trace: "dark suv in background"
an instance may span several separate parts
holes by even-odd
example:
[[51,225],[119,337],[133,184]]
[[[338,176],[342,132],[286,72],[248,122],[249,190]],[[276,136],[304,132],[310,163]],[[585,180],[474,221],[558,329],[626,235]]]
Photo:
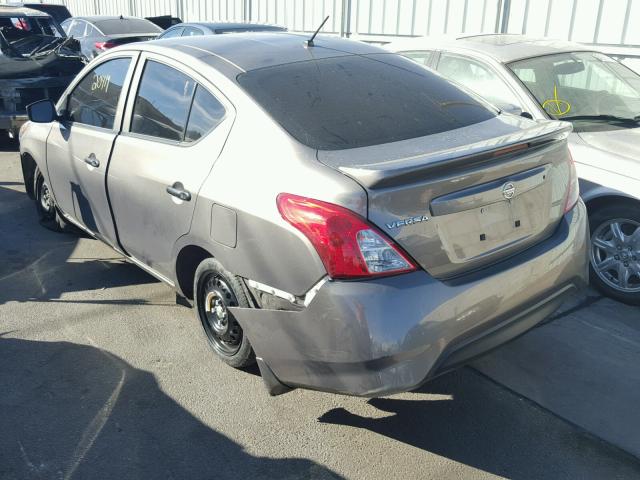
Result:
[[19,128],[26,120],[26,106],[38,100],[49,99],[56,101],[75,76],[85,66],[78,42],[68,38],[58,23],[50,16],[43,12],[26,8],[0,5],[0,132],[8,132],[10,136],[16,136]]

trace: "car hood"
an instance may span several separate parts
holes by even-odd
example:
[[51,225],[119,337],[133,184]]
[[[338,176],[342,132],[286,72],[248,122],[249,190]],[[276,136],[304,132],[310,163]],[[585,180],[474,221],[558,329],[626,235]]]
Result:
[[640,128],[633,128],[631,129],[624,129],[611,131],[589,132],[582,132],[578,133],[581,139],[589,145],[595,148],[635,161],[636,169],[640,161]]

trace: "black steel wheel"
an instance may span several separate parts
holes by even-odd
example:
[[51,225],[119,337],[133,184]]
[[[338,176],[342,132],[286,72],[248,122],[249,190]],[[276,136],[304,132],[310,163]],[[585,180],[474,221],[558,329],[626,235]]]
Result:
[[50,188],[44,177],[37,167],[34,173],[34,181],[33,190],[36,204],[36,208],[40,222],[45,228],[58,232],[74,232],[75,228],[66,221],[59,212]]
[[194,292],[197,314],[209,344],[218,357],[231,366],[238,368],[245,367],[255,362],[255,356],[248,339],[244,334],[243,329],[228,308],[237,306],[246,307],[250,306],[243,289],[238,278],[224,269],[220,263],[214,259],[206,259],[201,263],[196,272]]

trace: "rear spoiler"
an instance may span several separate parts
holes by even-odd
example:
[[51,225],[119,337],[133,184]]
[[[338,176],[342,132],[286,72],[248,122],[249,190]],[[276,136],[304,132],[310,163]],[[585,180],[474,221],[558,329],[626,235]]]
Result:
[[450,174],[460,169],[492,162],[524,151],[558,142],[565,141],[572,130],[572,124],[565,122],[549,121],[516,133],[494,138],[489,141],[441,151],[396,160],[389,162],[351,167],[337,167],[341,172],[357,181],[367,189],[378,189],[416,182],[428,177],[442,173]]

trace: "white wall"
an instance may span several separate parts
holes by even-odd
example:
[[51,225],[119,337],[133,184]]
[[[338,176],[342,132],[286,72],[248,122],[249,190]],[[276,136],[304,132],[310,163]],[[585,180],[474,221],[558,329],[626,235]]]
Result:
[[[640,0],[350,0],[350,31],[354,38],[388,40],[398,36],[474,33],[500,31],[500,7],[510,3],[507,32],[568,39],[587,43],[640,45]],[[95,14],[151,16],[169,14],[180,17],[185,21],[207,20],[226,21],[239,21],[249,18],[253,21],[280,24],[297,31],[313,31],[327,14],[331,18],[322,31],[340,33],[342,25],[342,9],[347,0],[74,0],[46,0],[52,3],[65,3],[74,15]]]

